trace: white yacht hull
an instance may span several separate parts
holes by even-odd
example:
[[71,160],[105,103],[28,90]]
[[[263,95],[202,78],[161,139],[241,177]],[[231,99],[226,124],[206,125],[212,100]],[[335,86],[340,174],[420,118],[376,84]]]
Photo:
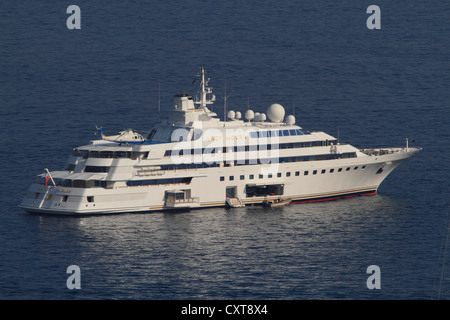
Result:
[[[240,198],[245,205],[262,205],[264,201],[275,199],[290,199],[294,203],[300,203],[333,200],[361,195],[374,195],[382,181],[404,160],[421,149],[409,147],[408,151],[400,148],[389,154],[323,161],[279,163],[276,171],[270,176],[265,173],[260,180],[259,175],[268,166],[259,165],[178,170],[180,175],[188,171],[196,170],[196,175],[189,184],[181,184],[138,186],[125,186],[113,188],[71,188],[33,183],[29,189],[29,195],[23,199],[20,207],[29,212],[47,214],[86,215],[195,209],[209,207],[222,207],[227,205],[227,188],[234,192],[234,196]],[[283,186],[283,193],[279,195],[247,196],[248,186],[271,186],[273,185]],[[175,189],[189,189],[193,198],[188,201],[169,203],[165,200],[165,192]],[[250,175],[254,175],[254,179],[249,180]],[[276,176],[279,171],[282,177]],[[224,177],[222,182],[219,177]]]

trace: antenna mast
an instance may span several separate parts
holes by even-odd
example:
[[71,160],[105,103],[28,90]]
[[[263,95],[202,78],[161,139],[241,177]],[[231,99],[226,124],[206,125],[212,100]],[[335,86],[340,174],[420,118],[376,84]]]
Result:
[[225,87],[224,102],[224,121],[228,120],[227,119],[227,112],[226,114],[227,108],[227,100],[226,85],[226,79],[225,81]]
[[295,118],[295,107],[294,98],[292,98],[292,107],[293,111],[292,109],[293,115]]
[[160,81],[158,81],[158,121],[160,121]]
[[231,96],[231,92],[227,96],[227,92],[226,79],[225,81],[225,85],[224,102],[224,121],[227,121],[227,101],[229,96]]
[[340,127],[338,123],[337,141],[338,146],[340,142],[339,143],[340,137]]
[[[200,105],[201,108],[206,109],[207,104],[212,104],[215,100],[215,96],[212,92],[212,88],[207,86],[210,80],[210,78],[209,77],[206,81],[205,78],[206,72],[204,68],[202,67],[201,66],[200,71],[200,73],[196,75],[201,78],[200,89],[200,101],[196,101],[195,103]],[[207,99],[207,94],[211,94],[211,99]]]
[[[205,80],[205,76],[206,72],[202,66],[201,69],[201,102],[200,106],[203,107],[207,106],[206,105],[206,92],[205,87],[206,85]],[[208,81],[209,83],[209,80]]]

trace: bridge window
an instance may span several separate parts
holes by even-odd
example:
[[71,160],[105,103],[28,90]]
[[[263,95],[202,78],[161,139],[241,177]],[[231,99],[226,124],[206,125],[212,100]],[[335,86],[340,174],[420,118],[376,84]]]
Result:
[[105,173],[109,172],[110,168],[111,167],[101,166],[86,166],[84,170],[84,172],[90,172]]

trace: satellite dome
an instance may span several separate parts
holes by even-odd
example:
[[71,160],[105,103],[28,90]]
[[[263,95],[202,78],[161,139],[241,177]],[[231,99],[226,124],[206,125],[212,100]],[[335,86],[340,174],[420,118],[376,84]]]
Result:
[[259,112],[255,112],[254,115],[254,121],[258,121],[256,122],[260,121],[260,113]]
[[286,123],[289,125],[293,125],[295,122],[295,117],[292,115],[290,115],[286,117]]
[[248,110],[245,114],[245,118],[250,121],[250,120],[254,119],[254,114],[253,110]]
[[228,118],[233,120],[235,117],[235,112],[232,110],[229,111],[227,117],[228,115]]
[[235,118],[238,119],[242,118],[241,117],[241,112],[239,111],[238,110],[235,114]]
[[268,108],[267,113],[267,115],[269,119],[273,122],[279,123],[280,122],[283,120],[285,113],[284,107],[279,104],[273,104]]
[[266,114],[262,113],[260,115],[260,121],[262,121],[262,122],[266,120]]

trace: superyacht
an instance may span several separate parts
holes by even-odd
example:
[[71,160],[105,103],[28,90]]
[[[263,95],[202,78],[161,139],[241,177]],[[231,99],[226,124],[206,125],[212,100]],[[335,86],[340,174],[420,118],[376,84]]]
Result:
[[422,148],[409,147],[407,141],[404,147],[359,149],[349,144],[339,142],[335,137],[320,131],[306,131],[296,124],[295,116],[285,114],[285,109],[279,104],[271,104],[265,113],[259,113],[249,109],[243,114],[238,111],[225,111],[226,118],[222,120],[209,108],[216,101],[204,68],[200,68],[197,78],[200,84],[197,98],[187,94],[175,94],[173,107],[166,120],[162,120],[144,136],[130,129],[113,136],[106,136],[100,127],[101,139],[93,140],[90,144],[73,149],[64,170],[58,171],[43,170],[42,174],[37,175],[20,205],[27,212],[47,214],[81,215],[181,210],[210,207],[241,207],[249,205],[276,205],[332,200],[362,195],[375,195],[380,184],[402,161],[410,157]]

